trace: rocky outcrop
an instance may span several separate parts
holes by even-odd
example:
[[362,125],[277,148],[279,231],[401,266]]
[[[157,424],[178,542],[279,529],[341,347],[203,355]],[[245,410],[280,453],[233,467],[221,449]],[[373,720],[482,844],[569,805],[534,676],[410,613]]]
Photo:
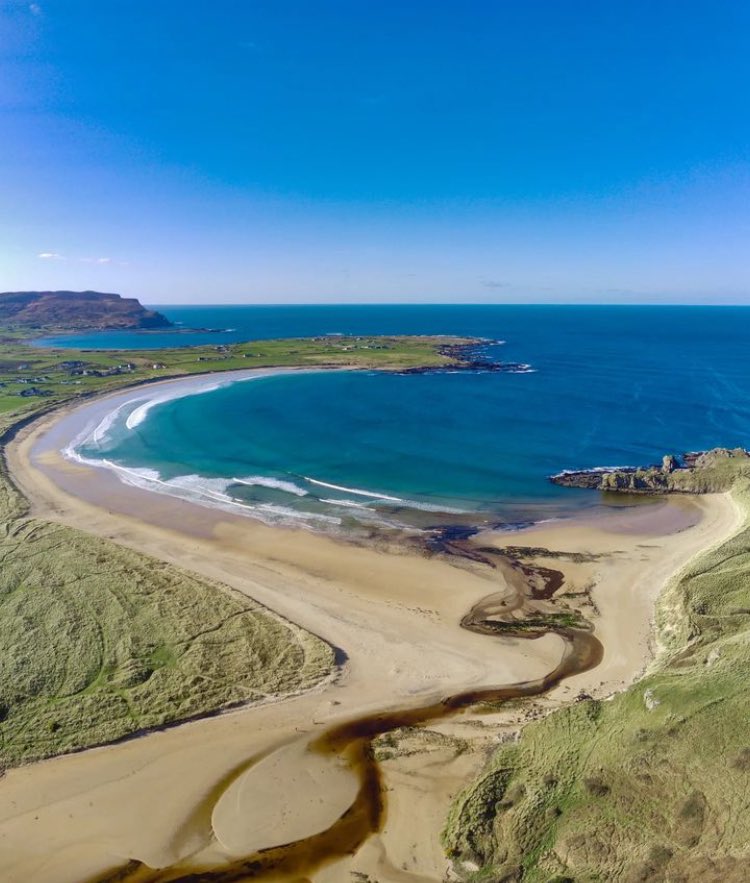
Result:
[[500,341],[481,339],[474,339],[466,343],[454,344],[449,344],[438,347],[438,352],[443,356],[448,357],[451,361],[441,366],[419,366],[403,369],[397,373],[406,375],[414,374],[455,373],[459,372],[480,373],[535,373],[533,367],[526,363],[500,361],[489,358],[485,354],[488,347],[505,343]]
[[560,486],[592,489],[609,492],[660,494],[669,493],[700,493],[721,492],[728,489],[740,476],[750,477],[750,453],[742,448],[733,449],[717,448],[706,452],[692,452],[679,459],[671,454],[664,457],[660,466],[655,465],[643,468],[621,468],[568,471],[552,476],[550,480]]
[[29,291],[0,293],[0,321],[2,325],[25,329],[50,329],[68,331],[134,329],[154,329],[171,327],[172,323],[160,313],[144,308],[136,298],[124,298],[118,294],[89,291]]

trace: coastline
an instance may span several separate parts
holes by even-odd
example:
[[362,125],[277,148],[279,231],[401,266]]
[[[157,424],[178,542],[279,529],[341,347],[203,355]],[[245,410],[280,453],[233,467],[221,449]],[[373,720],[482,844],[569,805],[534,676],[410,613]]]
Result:
[[[122,409],[130,405],[138,406],[127,416],[126,426],[130,431],[144,421],[153,407],[176,399],[208,393],[233,384],[250,382],[268,377],[358,369],[354,368],[309,368],[279,367],[215,372],[179,378],[169,378],[142,386],[137,385],[96,397],[85,404],[69,405],[54,412],[57,416],[52,422],[50,451],[56,453],[63,452],[66,460],[116,476],[120,485],[140,487],[152,493],[159,493],[178,499],[195,500],[206,506],[261,519],[261,512],[250,510],[224,493],[207,488],[183,488],[156,477],[145,477],[149,470],[129,469],[105,459],[89,459],[81,456],[75,449],[83,442],[107,433]],[[58,445],[54,440],[60,432],[66,439]],[[71,424],[75,427],[71,433],[69,429]]]
[[[459,629],[458,622],[474,604],[499,588],[510,590],[516,575],[510,567],[491,574],[479,568],[416,555],[348,545],[330,537],[270,527],[227,513],[124,485],[103,470],[66,462],[51,449],[33,455],[34,440],[59,428],[70,407],[22,430],[6,451],[13,478],[29,501],[34,515],[94,533],[226,583],[349,653],[337,682],[314,693],[191,723],[123,743],[10,771],[2,785],[10,795],[0,827],[14,879],[60,880],[58,863],[63,855],[71,870],[70,881],[84,879],[132,857],[159,868],[189,856],[203,864],[252,851],[260,824],[256,796],[267,791],[271,803],[282,788],[298,788],[299,811],[294,820],[281,816],[274,823],[289,835],[335,819],[351,801],[352,777],[340,768],[312,768],[299,746],[323,725],[374,710],[411,705],[458,690],[542,677],[559,662],[562,644],[554,634],[532,641],[493,642]],[[582,588],[593,580],[594,626],[606,649],[602,665],[557,687],[542,702],[543,709],[571,699],[578,691],[605,696],[630,683],[651,659],[650,636],[655,597],[668,580],[697,554],[730,534],[739,525],[739,515],[727,495],[711,495],[622,510],[605,519],[581,517],[512,533],[484,533],[482,541],[499,548],[510,543],[597,557],[585,563],[555,558],[570,587]],[[400,866],[412,840],[423,842],[417,864],[440,880],[441,854],[434,825],[442,801],[481,759],[481,750],[452,760],[442,775],[430,781],[434,754],[386,764],[386,782],[399,782],[384,831],[363,846],[356,869]],[[237,777],[236,770],[252,756],[289,741],[291,755]],[[399,834],[399,819],[411,818],[421,798],[428,823],[420,833]],[[497,729],[483,735],[484,742],[520,722],[517,713],[493,715]],[[319,874],[319,880],[336,880],[334,865]],[[157,795],[161,805],[157,821],[148,810]],[[444,730],[470,729],[468,717]]]
[[[208,393],[234,384],[278,376],[354,372],[364,370],[356,366],[322,367],[305,366],[235,370],[164,379],[118,390],[57,409],[44,450],[56,454],[62,449],[67,459],[118,476],[120,483],[262,521],[269,525],[339,534],[368,543],[379,537],[440,532],[442,527],[480,531],[489,526],[511,529],[530,523],[529,516],[548,519],[567,515],[570,507],[558,500],[520,499],[505,507],[473,509],[463,501],[425,497],[408,491],[377,491],[377,484],[357,483],[356,488],[333,483],[301,472],[267,473],[248,464],[248,472],[214,472],[201,473],[199,468],[183,464],[175,476],[169,469],[162,475],[147,463],[123,465],[105,454],[112,427],[131,433],[147,418],[150,409],[163,403]],[[242,493],[253,486],[276,495],[256,498]],[[407,370],[398,374],[434,369]],[[43,452],[35,451],[36,461]]]

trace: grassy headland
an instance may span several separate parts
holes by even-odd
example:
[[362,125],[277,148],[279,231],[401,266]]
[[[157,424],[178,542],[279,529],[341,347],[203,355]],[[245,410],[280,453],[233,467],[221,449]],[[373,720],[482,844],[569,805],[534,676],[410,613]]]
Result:
[[[443,838],[460,877],[467,880],[538,881],[738,881],[746,879],[750,828],[746,799],[750,782],[750,700],[746,686],[750,667],[750,524],[746,515],[745,526],[737,535],[695,560],[662,594],[657,611],[657,635],[662,651],[643,679],[608,701],[583,700],[525,727],[518,743],[498,749],[481,776],[455,801]],[[750,485],[739,459],[733,495],[746,514],[750,511]]]
[[[99,350],[49,349],[30,346],[25,338],[0,331],[0,415],[13,421],[19,414],[36,412],[41,404],[60,403],[91,393],[116,389],[125,385],[191,374],[252,368],[292,366],[321,367],[345,367],[397,370],[446,366],[459,363],[450,352],[451,347],[471,344],[469,340],[447,337],[329,337],[259,341],[248,343],[147,350]],[[189,334],[183,337],[189,344]]]
[[[139,731],[202,715],[243,702],[284,695],[311,687],[332,672],[334,660],[331,646],[227,588],[77,530],[30,517],[26,502],[10,481],[4,461],[0,473],[0,640],[0,765],[12,765],[111,741]],[[288,365],[404,368],[450,364],[443,347],[462,342],[443,338],[328,338],[133,352],[35,349],[17,337],[6,336],[0,344],[0,443],[4,445],[22,423],[57,406],[134,383],[209,371]]]
[[750,455],[744,448],[728,449],[718,448],[710,451],[684,454],[682,464],[674,455],[665,455],[662,465],[639,468],[619,468],[576,471],[567,471],[551,477],[552,482],[561,486],[585,488],[613,493],[641,494],[716,493],[728,491],[742,475],[750,477]]

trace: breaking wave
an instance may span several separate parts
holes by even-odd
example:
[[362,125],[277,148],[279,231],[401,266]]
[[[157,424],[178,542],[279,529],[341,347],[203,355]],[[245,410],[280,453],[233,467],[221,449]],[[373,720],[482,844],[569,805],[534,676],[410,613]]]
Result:
[[308,491],[289,481],[270,477],[260,476],[249,476],[251,477],[240,478],[236,477],[231,480],[234,483],[249,486],[264,487],[279,490],[293,495],[302,497],[308,495]]
[[312,478],[305,476],[304,479],[311,484],[343,492],[375,499],[396,502],[408,505],[402,498],[388,495],[387,494],[339,485]]
[[[214,391],[235,383],[285,371],[244,371],[225,375],[173,381],[166,386],[146,387],[116,396],[107,412],[101,411],[97,420],[92,419],[63,452],[66,457],[89,466],[108,469],[127,485],[167,495],[237,515],[255,518],[267,524],[324,529],[374,525],[421,530],[448,520],[447,516],[471,517],[477,513],[475,508],[456,508],[447,501],[417,491],[404,497],[378,488],[340,483],[301,473],[268,470],[246,457],[247,474],[235,471],[222,475],[222,459],[216,459],[216,471],[192,464],[188,460],[182,468],[186,474],[173,474],[180,470],[180,460],[152,461],[154,442],[145,426],[156,407],[169,402]],[[209,446],[198,463],[214,456]],[[241,454],[232,469],[244,460]],[[151,460],[151,467],[138,465]]]

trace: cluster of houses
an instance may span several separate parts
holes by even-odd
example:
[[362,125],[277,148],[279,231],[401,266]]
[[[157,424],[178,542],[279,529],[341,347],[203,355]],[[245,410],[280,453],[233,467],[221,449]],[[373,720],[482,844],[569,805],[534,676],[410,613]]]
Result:
[[[359,336],[352,337],[339,333],[329,333],[324,336],[312,337],[313,342],[323,343],[329,345],[334,345],[341,350],[348,351],[355,349],[389,350],[393,347],[389,344],[377,343],[362,343],[363,340],[371,340],[370,338]],[[342,345],[337,339],[343,338],[353,339],[354,343]]]
[[91,376],[100,377],[120,375],[136,371],[136,365],[130,362],[112,367],[107,369],[96,369],[87,367],[85,362],[79,361],[68,361],[60,364],[60,368],[68,371],[71,376]]
[[[132,373],[137,370],[137,366],[130,362],[107,368],[100,369],[91,367],[85,362],[80,360],[68,360],[59,363],[59,369],[67,373],[70,378],[95,377],[106,377]],[[44,374],[39,376],[13,378],[13,383],[22,384],[25,388],[14,394],[26,398],[40,396],[48,396],[53,394],[51,390],[41,388],[36,384],[49,383],[59,383],[64,385],[81,384],[81,379],[57,380]],[[21,363],[16,368],[17,372],[30,369],[29,363]],[[164,369],[165,365],[161,363],[154,363],[151,367],[155,370]],[[4,382],[0,386],[6,386]]]

